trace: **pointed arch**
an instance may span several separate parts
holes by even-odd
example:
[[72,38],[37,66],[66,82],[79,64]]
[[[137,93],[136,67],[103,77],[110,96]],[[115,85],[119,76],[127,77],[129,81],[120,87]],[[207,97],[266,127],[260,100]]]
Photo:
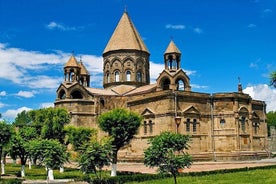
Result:
[[171,82],[169,78],[165,77],[162,79],[161,80],[161,86],[163,90],[167,90],[171,88],[170,87]]
[[175,83],[176,85],[176,90],[183,91],[185,90],[185,82],[182,78],[178,78]]
[[61,99],[65,99],[66,98],[66,94],[64,90],[62,89],[61,89],[58,95],[58,98]]
[[72,99],[83,99],[83,95],[82,95],[81,91],[77,90],[75,90],[70,94],[72,95],[70,95]]
[[132,71],[128,70],[126,72],[126,81],[131,81],[131,72]]

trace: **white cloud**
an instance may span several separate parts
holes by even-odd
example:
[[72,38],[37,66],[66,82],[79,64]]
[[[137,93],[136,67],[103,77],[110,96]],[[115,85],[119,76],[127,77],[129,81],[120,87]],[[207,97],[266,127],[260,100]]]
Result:
[[6,96],[7,95],[6,91],[1,91],[0,94],[0,96]]
[[[28,51],[17,48],[10,48],[6,45],[0,43],[0,59],[1,63],[0,72],[0,79],[4,79],[10,81],[14,84],[34,89],[56,89],[63,80],[63,72],[52,72],[57,70],[62,71],[64,65],[70,57],[71,53],[65,53],[61,51],[56,51],[53,53],[47,54],[35,51]],[[95,75],[102,74],[102,57],[95,56],[91,55],[83,55],[82,58],[84,64],[87,68],[89,72]]]
[[251,24],[253,23],[250,24],[246,27],[251,28],[255,28],[256,26],[256,24]]
[[51,22],[50,23],[46,25],[46,29],[47,28],[51,30],[56,29],[63,31],[77,30],[76,29],[75,27],[71,27],[58,23],[57,23],[53,21]]
[[243,91],[243,92],[248,94],[254,99],[258,100],[265,101],[265,102],[267,106],[267,112],[272,111],[276,111],[276,89],[268,86],[269,85],[263,84],[258,84],[260,85],[250,86],[246,87]]
[[6,105],[0,102],[0,108],[4,107]]
[[21,89],[16,95],[21,97],[30,98],[35,96],[33,95],[37,92],[33,91],[21,91]]
[[50,102],[48,102],[40,104],[40,108],[43,108],[54,107],[54,103]]
[[262,61],[262,58],[259,58],[255,61],[250,63],[249,67],[252,68],[257,68],[255,69],[259,68],[259,63],[263,62]]
[[203,32],[204,31],[200,28],[195,28],[193,29],[195,33],[202,34]]
[[27,111],[31,110],[33,110],[27,107],[20,107],[22,108],[14,109],[10,109],[3,113],[2,115],[4,119],[15,119],[18,113],[20,113],[25,110]]
[[171,29],[182,30],[186,28],[186,26],[181,24],[174,25],[172,24],[168,24],[164,27],[166,27],[166,29]]
[[196,84],[191,84],[191,87],[197,89],[207,89],[209,87],[207,86],[203,86]]
[[273,11],[272,10],[268,8],[268,9],[263,10],[261,16],[262,17],[264,18],[267,17],[271,16],[273,13]]
[[270,9],[266,9],[262,12],[268,14],[272,13],[272,10]]

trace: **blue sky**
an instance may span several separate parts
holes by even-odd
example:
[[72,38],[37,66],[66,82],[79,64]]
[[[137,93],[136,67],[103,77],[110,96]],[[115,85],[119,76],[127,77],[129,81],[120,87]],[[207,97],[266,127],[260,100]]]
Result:
[[182,53],[181,66],[189,75],[193,91],[210,93],[223,92],[236,92],[239,76],[245,93],[249,93],[254,99],[263,100],[267,103],[267,111],[276,110],[276,90],[269,86],[269,74],[276,69],[276,0],[154,0],[20,0],[0,0],[0,112],[4,119],[12,121],[18,112],[24,110],[35,109],[52,106],[56,96],[56,89],[63,80],[63,67],[73,51],[77,59],[81,57],[91,75],[91,87],[102,87],[102,53],[124,10],[126,5],[128,13],[148,48],[151,54],[151,81],[154,82],[158,75],[163,69],[163,53],[172,38]]

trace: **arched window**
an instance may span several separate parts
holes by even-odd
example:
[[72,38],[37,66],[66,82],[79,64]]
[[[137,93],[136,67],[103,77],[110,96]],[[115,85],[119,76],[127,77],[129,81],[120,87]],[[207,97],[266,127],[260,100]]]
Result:
[[176,85],[177,83],[177,90],[182,91],[184,91],[185,87],[184,82],[182,79],[178,79],[180,80],[177,80]]
[[243,132],[245,132],[245,128],[246,118],[245,117],[241,117],[240,122],[241,120],[241,128]]
[[106,79],[107,83],[110,83],[110,75],[108,71],[106,74]]
[[115,71],[115,82],[119,82],[120,78],[119,80],[119,71]]
[[193,119],[193,132],[196,132],[197,130],[197,126],[196,128],[197,122],[197,120],[195,119]]
[[140,71],[138,71],[137,74],[137,82],[142,82],[142,75]]
[[149,131],[152,135],[153,131],[153,124],[152,120],[149,120]]
[[189,117],[186,122],[186,132],[190,132],[190,122],[191,124]]
[[170,80],[167,78],[163,80],[162,85],[162,89],[164,90],[168,90],[170,85]]
[[177,69],[178,68],[177,63],[177,61],[172,57],[174,56],[170,55],[169,55],[168,59],[169,57],[168,67],[170,70],[175,69]]
[[143,124],[144,126],[144,134],[147,134],[147,122],[145,120]]
[[66,94],[64,90],[61,90],[59,94],[59,99],[65,99],[66,98]]
[[71,98],[74,99],[82,99],[83,97],[81,92],[77,90],[71,93]]
[[128,71],[126,73],[126,81],[131,81],[131,73],[132,72]]

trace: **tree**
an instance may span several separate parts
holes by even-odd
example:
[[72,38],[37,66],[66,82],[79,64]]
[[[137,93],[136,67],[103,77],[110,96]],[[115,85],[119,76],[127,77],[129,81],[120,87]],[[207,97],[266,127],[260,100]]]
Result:
[[127,145],[137,132],[142,120],[142,117],[134,112],[128,111],[125,109],[114,109],[110,111],[102,114],[101,114],[98,119],[99,128],[108,133],[108,134],[112,139],[112,143],[111,141],[112,147],[112,167],[111,176],[116,176],[117,168],[117,157],[119,149],[124,146]]
[[276,111],[271,111],[267,113],[267,121],[268,135],[270,135],[270,128],[271,126],[275,126],[276,129]]
[[[12,136],[13,132],[12,126],[5,121],[0,121],[0,153],[1,169],[1,174],[3,174],[4,174],[4,161],[2,159],[3,150],[4,146],[6,146],[9,142]],[[0,174],[0,179],[1,177],[1,176]]]
[[20,158],[21,166],[21,177],[25,177],[25,166],[28,158],[30,158],[29,147],[30,149],[30,141],[36,138],[37,137],[35,128],[34,127],[30,127],[24,126],[26,127],[21,127],[15,134],[12,138],[11,140],[10,147],[10,154],[13,159],[15,159],[18,157]]
[[48,109],[44,109],[46,114],[46,119],[45,117],[44,125],[42,128],[42,133],[41,131],[42,137],[43,138],[51,139],[55,139],[59,140],[59,142],[63,143],[65,135],[64,126],[70,122],[69,114],[68,114],[66,109],[60,108],[46,108]]
[[276,71],[273,71],[270,75],[270,85],[273,85],[276,89]]
[[[110,163],[110,159],[111,155],[110,154],[112,149],[110,140],[103,140],[99,142],[95,140],[90,142],[89,142],[84,146],[84,150],[81,152],[79,160],[79,165],[82,171],[86,173],[93,173],[96,175],[97,179],[101,181],[102,179],[101,173],[102,169],[104,166],[108,166]],[[99,170],[99,175],[97,174],[98,172]]]
[[66,109],[62,108],[55,108],[49,107],[51,108],[46,108],[37,110],[33,110],[29,112],[29,116],[30,116],[32,121],[31,126],[32,126],[36,128],[38,133],[41,137],[43,139],[55,139],[62,143],[64,143],[65,134],[64,127],[64,126],[70,122],[70,117]]
[[24,111],[21,112],[17,114],[17,115],[13,124],[15,126],[19,128],[26,126],[30,126],[31,122],[32,122],[29,111],[24,110]]
[[80,150],[83,145],[91,140],[91,138],[94,134],[96,137],[97,132],[96,129],[92,129],[83,127],[78,127],[68,126],[66,127],[65,128],[65,132],[66,136],[65,141],[66,139],[65,144],[72,144],[75,151],[76,151]]
[[190,139],[190,137],[186,135],[178,134],[170,132],[162,132],[161,134],[157,136],[150,140],[151,146],[146,149],[144,153],[145,155],[144,164],[149,167],[158,167],[160,172],[171,173],[174,179],[174,183],[176,184],[177,182],[176,177],[179,173],[179,169],[183,169],[190,166],[192,162],[192,158],[189,154],[184,152],[184,149],[188,149],[188,142]]
[[46,140],[34,140],[30,141],[30,154],[34,157],[38,159],[42,164],[44,164],[47,169],[47,179],[52,180],[54,180],[53,169],[57,168],[62,167],[65,162],[68,161],[69,156],[66,151],[66,147],[56,140],[50,140],[44,139]]

